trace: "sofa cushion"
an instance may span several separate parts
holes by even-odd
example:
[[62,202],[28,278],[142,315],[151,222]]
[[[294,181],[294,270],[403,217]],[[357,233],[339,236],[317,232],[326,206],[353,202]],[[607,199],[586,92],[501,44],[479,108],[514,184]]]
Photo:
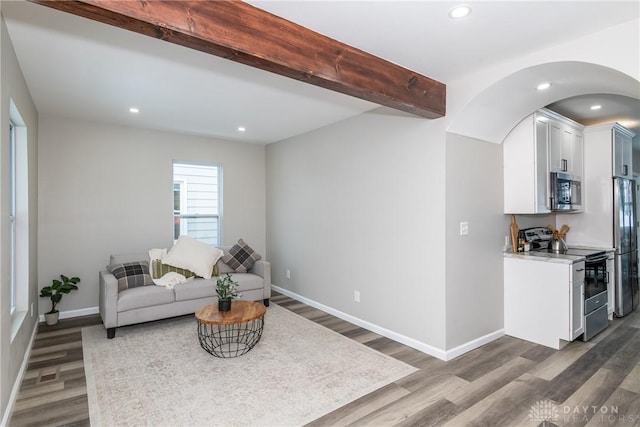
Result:
[[228,273],[234,273],[235,271],[234,269],[229,266],[221,259],[219,259],[216,264],[216,267],[218,267],[218,276]]
[[118,281],[118,290],[121,291],[130,288],[149,285],[153,285],[152,279],[149,273],[149,265],[147,261],[137,261],[133,262],[110,264],[107,268]]
[[216,279],[209,279],[197,278],[186,283],[177,284],[174,289],[176,301],[182,301],[216,296],[215,288],[216,284]]
[[143,286],[124,290],[118,294],[117,311],[120,312],[146,307],[172,303],[175,299],[173,290],[160,286]]
[[232,279],[238,283],[237,290],[241,293],[247,290],[259,289],[264,287],[264,279],[257,275],[249,273],[236,273],[232,275]]
[[206,279],[211,278],[214,265],[224,252],[219,249],[184,235],[182,235],[161,262],[177,267],[187,269],[193,272],[197,275]]
[[[206,279],[198,278],[188,282],[176,285],[174,289],[176,301],[182,301],[210,297],[215,297],[216,279]],[[261,289],[264,285],[264,280],[259,276],[249,273],[234,273],[231,278],[238,283],[237,291],[240,293],[247,290]]]
[[243,239],[239,239],[237,244],[232,247],[222,258],[223,262],[232,268],[237,272],[244,273],[251,269],[256,261],[260,260],[261,256],[252,249]]

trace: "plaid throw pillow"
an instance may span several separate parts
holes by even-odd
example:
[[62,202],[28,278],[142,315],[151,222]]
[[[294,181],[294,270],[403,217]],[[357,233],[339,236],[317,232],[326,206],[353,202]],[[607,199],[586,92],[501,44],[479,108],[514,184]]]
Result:
[[112,264],[107,267],[108,271],[112,273],[118,280],[118,289],[121,291],[130,288],[141,286],[152,285],[153,283],[149,270],[149,265],[148,261],[140,261],[138,262],[133,262],[116,264]]
[[256,261],[260,260],[261,256],[257,253],[241,239],[220,259],[226,264],[237,272],[244,273],[253,267]]

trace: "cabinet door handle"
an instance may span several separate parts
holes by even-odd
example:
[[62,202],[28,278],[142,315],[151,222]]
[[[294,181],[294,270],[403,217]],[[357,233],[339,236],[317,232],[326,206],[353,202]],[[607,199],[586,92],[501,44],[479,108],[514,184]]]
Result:
[[585,271],[585,269],[583,268],[579,269],[577,269],[576,272]]
[[628,175],[628,165],[624,164],[626,165],[623,165],[623,175],[626,176]]
[[[562,171],[566,172],[568,169],[568,163],[566,159],[562,159],[561,162],[561,167]],[[626,176],[626,173],[625,174]]]

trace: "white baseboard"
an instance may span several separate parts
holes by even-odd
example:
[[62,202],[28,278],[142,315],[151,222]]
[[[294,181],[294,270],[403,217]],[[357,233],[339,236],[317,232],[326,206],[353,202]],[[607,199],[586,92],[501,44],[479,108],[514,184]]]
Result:
[[[59,319],[64,319],[96,314],[99,313],[99,307],[91,307],[82,309],[65,311],[60,311]],[[44,323],[45,319],[42,313],[39,317],[39,321]]]
[[278,292],[289,297],[361,327],[413,348],[429,355],[445,361],[451,360],[463,354],[501,337],[505,335],[504,329],[501,329],[463,344],[450,350],[444,350],[419,341],[353,316],[307,298],[288,290],[272,284],[272,288]]
[[442,360],[446,360],[446,351],[416,340],[361,319],[345,313],[292,292],[286,289],[281,288],[275,285],[271,285],[273,289],[282,294],[301,302],[330,314],[368,330],[389,338]]
[[452,349],[446,351],[447,357],[445,360],[451,360],[463,354],[473,350],[480,347],[505,335],[505,329],[501,329],[480,337],[456,347]]
[[20,372],[17,377],[12,389],[6,409],[1,421],[0,426],[4,427],[8,426],[20,388],[29,363],[30,356],[37,332],[38,324],[35,322],[29,344],[26,351],[20,368]]

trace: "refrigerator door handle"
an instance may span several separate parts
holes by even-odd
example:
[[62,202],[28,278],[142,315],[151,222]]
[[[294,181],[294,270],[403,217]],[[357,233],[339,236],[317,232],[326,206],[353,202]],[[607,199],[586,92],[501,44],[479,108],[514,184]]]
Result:
[[620,239],[620,218],[621,214],[620,207],[620,192],[621,194],[620,188],[621,182],[619,178],[615,177],[613,179],[613,242],[613,246],[617,254],[621,254]]

